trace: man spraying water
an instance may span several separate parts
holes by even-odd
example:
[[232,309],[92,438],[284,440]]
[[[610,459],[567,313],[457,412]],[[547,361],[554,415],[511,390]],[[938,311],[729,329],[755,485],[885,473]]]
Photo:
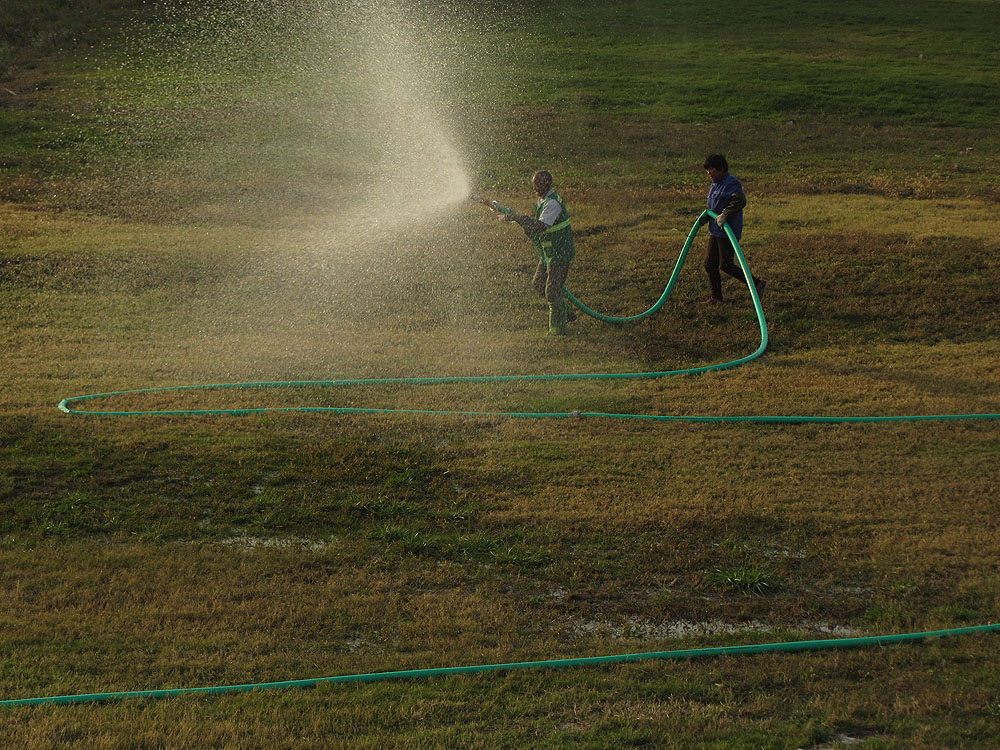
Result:
[[532,281],[533,288],[549,303],[549,333],[553,335],[565,335],[568,331],[567,322],[576,318],[575,314],[571,311],[563,294],[563,288],[568,275],[570,264],[575,255],[575,248],[569,214],[564,201],[554,189],[552,175],[546,171],[537,171],[532,178],[532,186],[537,196],[537,202],[534,218],[516,212],[496,202],[475,195],[471,196],[495,211],[499,220],[515,222],[520,225],[539,253],[539,262]]

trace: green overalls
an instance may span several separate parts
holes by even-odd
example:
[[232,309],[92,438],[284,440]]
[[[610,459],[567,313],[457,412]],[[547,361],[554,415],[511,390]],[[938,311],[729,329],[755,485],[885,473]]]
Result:
[[[537,203],[535,219],[540,219],[542,212],[549,200],[556,200],[562,209],[556,223],[541,234],[532,238],[541,259],[547,268],[554,263],[568,265],[575,255],[575,247],[568,211],[562,198],[554,191],[548,196]],[[554,304],[550,302],[549,319],[549,333],[555,335],[567,334],[567,302],[560,292],[560,300]]]
[[556,200],[561,208],[561,212],[555,224],[533,240],[539,253],[545,264],[549,266],[552,262],[561,263],[568,263],[575,257],[575,248],[570,220],[568,211],[562,198],[553,191],[552,195],[539,202],[536,208],[535,219],[539,220],[545,206],[549,200]]

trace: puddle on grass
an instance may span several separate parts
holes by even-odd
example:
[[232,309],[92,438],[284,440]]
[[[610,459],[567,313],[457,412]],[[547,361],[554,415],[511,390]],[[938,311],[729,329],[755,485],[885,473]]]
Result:
[[261,537],[246,535],[235,535],[220,540],[216,543],[223,545],[239,547],[247,549],[301,549],[313,552],[318,552],[334,546],[335,542],[330,540],[321,540],[298,537]]
[[801,747],[797,750],[834,750],[837,748],[854,746],[864,743],[869,739],[885,736],[880,732],[875,730],[861,729],[851,729],[837,734],[822,744],[811,745],[807,747]]
[[[596,636],[621,640],[660,640],[673,638],[696,637],[745,633],[769,633],[779,628],[757,620],[736,623],[729,623],[719,620],[697,622],[680,620],[657,623],[636,618],[627,618],[623,621],[597,620],[576,620],[572,627],[572,634],[579,638]],[[779,629],[785,631],[790,629],[836,637],[855,637],[861,635],[858,630],[847,626],[828,623],[803,621],[791,627],[785,625]]]

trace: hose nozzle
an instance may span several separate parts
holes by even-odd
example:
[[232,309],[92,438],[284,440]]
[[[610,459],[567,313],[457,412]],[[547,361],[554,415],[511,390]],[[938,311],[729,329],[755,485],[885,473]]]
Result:
[[484,204],[496,212],[504,214],[511,214],[511,209],[501,204],[496,201],[487,199],[477,194],[473,193],[470,197],[471,200]]

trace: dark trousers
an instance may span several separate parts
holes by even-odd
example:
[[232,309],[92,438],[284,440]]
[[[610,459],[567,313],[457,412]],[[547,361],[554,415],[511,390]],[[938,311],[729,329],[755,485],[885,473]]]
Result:
[[532,281],[533,287],[539,295],[544,297],[550,305],[557,305],[563,298],[563,289],[569,270],[569,263],[552,263],[547,265],[540,259]]
[[[723,299],[720,270],[746,284],[746,278],[741,268],[735,261],[735,251],[728,237],[720,238],[710,235],[705,258],[705,268],[710,282],[712,297],[719,300]],[[753,276],[754,287],[759,286],[759,280]]]

